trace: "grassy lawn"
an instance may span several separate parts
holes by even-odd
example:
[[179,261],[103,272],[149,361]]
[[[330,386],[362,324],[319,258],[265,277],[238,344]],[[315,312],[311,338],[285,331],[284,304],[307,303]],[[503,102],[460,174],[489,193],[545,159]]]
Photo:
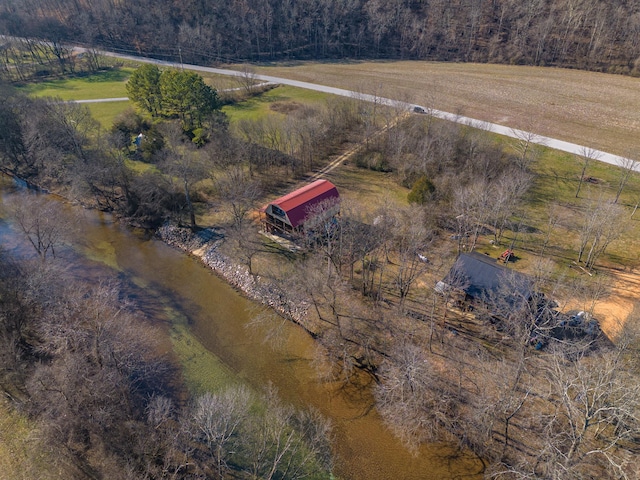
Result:
[[25,479],[34,478],[47,479],[60,478],[61,472],[56,472],[50,461],[43,452],[36,448],[36,443],[33,437],[35,427],[23,416],[9,408],[4,401],[0,401],[0,479]]
[[127,97],[125,85],[128,78],[134,70],[133,68],[121,68],[101,72],[91,75],[52,80],[28,84],[20,87],[22,91],[32,96],[43,97],[55,97],[64,100],[79,100]]
[[115,118],[120,114],[128,109],[133,107],[133,104],[129,101],[123,101],[121,102],[107,102],[86,104],[90,111],[92,117],[98,121],[104,129],[109,129],[113,124]]
[[[544,231],[550,204],[560,205],[560,220],[559,227],[552,240],[560,250],[570,255],[570,260],[574,260],[578,241],[578,228],[584,223],[585,213],[590,203],[601,201],[611,202],[615,199],[622,172],[621,168],[598,162],[591,162],[584,175],[591,180],[583,182],[578,199],[576,195],[582,166],[579,160],[574,156],[545,148],[543,154],[533,167],[537,177],[527,199],[527,217],[531,219],[532,226]],[[640,197],[640,175],[634,172],[629,179],[620,196],[618,204],[624,207],[629,216],[622,237],[611,244],[605,257],[601,259],[600,264],[611,262],[611,266],[636,268],[639,264],[640,240],[640,215],[631,216],[634,208]]]
[[[127,97],[125,83],[135,68],[127,67],[100,72],[92,75],[74,77],[63,79],[59,79],[27,84],[19,88],[30,96],[59,98],[63,100],[88,100],[106,98],[118,98]],[[133,105],[128,101],[116,102],[92,103],[87,105],[93,117],[106,129],[110,128],[116,116]]]
[[270,90],[259,96],[253,97],[243,102],[237,104],[225,106],[222,110],[228,115],[229,119],[232,124],[243,120],[255,120],[265,118],[270,114],[275,114],[280,115],[284,118],[285,112],[289,112],[303,105],[322,105],[328,96],[327,94],[298,88],[289,86],[279,86]]
[[[583,166],[582,159],[574,155],[539,146],[540,156],[529,166],[535,177],[532,186],[524,200],[524,205],[512,220],[522,219],[523,231],[517,234],[507,230],[500,246],[490,245],[491,235],[481,237],[477,251],[496,257],[515,239],[514,247],[519,250],[517,254],[521,260],[513,266],[518,269],[527,270],[540,250],[547,230],[550,212],[553,208],[559,220],[553,231],[545,256],[554,259],[559,266],[567,266],[576,260],[579,241],[579,230],[584,223],[586,212],[590,204],[600,201],[611,202],[615,199],[622,173],[622,168],[591,160],[584,175],[590,181],[583,181],[578,198],[576,194]],[[620,196],[618,202],[629,215],[621,238],[611,243],[604,256],[599,259],[598,265],[616,268],[635,268],[640,266],[640,211],[631,219],[634,207],[640,199],[640,174],[632,173]],[[494,140],[507,150],[513,140],[493,135]]]
[[394,178],[393,174],[377,172],[357,167],[350,162],[346,165],[343,165],[329,173],[326,178],[335,184],[339,191],[342,199],[356,207],[358,211],[364,213],[372,219],[373,214],[380,208],[386,205],[392,206],[408,204],[407,196],[410,190],[399,185]]
[[206,84],[214,88],[219,92],[224,90],[233,89],[241,87],[241,85],[237,78],[231,76],[214,74],[205,72],[196,72],[202,76]]

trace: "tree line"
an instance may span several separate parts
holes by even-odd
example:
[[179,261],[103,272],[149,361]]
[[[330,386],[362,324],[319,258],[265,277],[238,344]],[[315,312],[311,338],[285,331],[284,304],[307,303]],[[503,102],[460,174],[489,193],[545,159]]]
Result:
[[[263,188],[311,169],[329,152],[344,141],[359,123],[357,102],[332,100],[319,107],[299,107],[286,120],[268,119],[244,121],[232,129],[220,108],[222,104],[215,89],[205,84],[201,77],[191,72],[169,69],[161,71],[149,65],[136,70],[127,84],[128,91],[138,106],[138,111],[129,110],[118,116],[110,128],[104,129],[92,118],[87,106],[54,98],[29,98],[7,84],[0,85],[1,108],[0,168],[45,189],[55,190],[83,203],[114,212],[136,224],[153,228],[168,220],[185,221],[195,228],[196,210],[208,205],[221,204],[236,216],[235,225],[244,217]],[[261,91],[251,87],[238,93],[243,96],[257,94]]]
[[486,62],[537,65],[550,65],[625,73],[637,73],[640,54],[640,7],[633,1],[608,2],[604,0],[535,0],[455,1],[363,0],[351,1],[307,0],[292,2],[288,0],[246,0],[238,2],[212,4],[203,0],[178,2],[144,0],[133,4],[103,0],[87,2],[38,0],[4,2],[0,10],[0,29],[7,34],[45,39],[59,44],[63,41],[83,43],[90,46],[134,52],[166,59],[196,63],[335,58],[391,58]]
[[0,49],[0,79],[9,82],[27,82],[37,78],[44,78],[64,75],[94,73],[107,66],[109,62],[94,49],[89,48],[80,56],[73,55],[70,47],[54,41],[50,42],[43,42],[33,38],[19,38],[5,41]]

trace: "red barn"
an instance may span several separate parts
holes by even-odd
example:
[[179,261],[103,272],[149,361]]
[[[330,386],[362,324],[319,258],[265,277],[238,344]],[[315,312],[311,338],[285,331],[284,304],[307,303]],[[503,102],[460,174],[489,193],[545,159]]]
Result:
[[271,202],[262,209],[265,215],[263,220],[265,230],[269,232],[300,232],[311,229],[320,222],[337,214],[339,210],[339,194],[335,185],[325,179],[320,179]]

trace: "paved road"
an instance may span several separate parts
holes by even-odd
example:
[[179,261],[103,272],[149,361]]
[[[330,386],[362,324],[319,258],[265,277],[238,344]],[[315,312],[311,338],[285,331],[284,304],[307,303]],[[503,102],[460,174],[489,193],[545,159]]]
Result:
[[130,99],[127,97],[118,97],[114,98],[107,98],[95,99],[77,100],[73,100],[69,102],[76,103],[82,103],[80,104],[89,103],[94,103],[115,102],[127,101]]
[[[542,145],[561,151],[579,155],[583,153],[588,147],[515,129],[505,126],[434,109],[424,106],[417,105],[386,98],[333,87],[277,77],[256,74],[252,77],[265,82],[282,84],[336,95],[353,98],[412,111],[416,106],[437,118],[471,126],[504,136],[521,140],[527,140],[531,143]],[[242,72],[224,69],[177,63],[103,51],[99,53],[108,56],[171,67],[238,77],[245,76]],[[623,166],[629,161],[623,157],[594,149],[590,149],[591,158],[613,165]],[[634,166],[636,170],[640,170],[640,162]]]

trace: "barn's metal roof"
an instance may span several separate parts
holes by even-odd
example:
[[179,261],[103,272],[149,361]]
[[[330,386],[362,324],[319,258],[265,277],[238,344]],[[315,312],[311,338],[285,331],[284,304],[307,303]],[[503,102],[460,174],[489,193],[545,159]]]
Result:
[[332,199],[339,200],[339,195],[337,189],[332,183],[327,180],[321,179],[270,202],[270,205],[276,205],[285,212],[290,222],[292,227],[296,228],[303,223],[313,206],[318,204],[323,201]]

